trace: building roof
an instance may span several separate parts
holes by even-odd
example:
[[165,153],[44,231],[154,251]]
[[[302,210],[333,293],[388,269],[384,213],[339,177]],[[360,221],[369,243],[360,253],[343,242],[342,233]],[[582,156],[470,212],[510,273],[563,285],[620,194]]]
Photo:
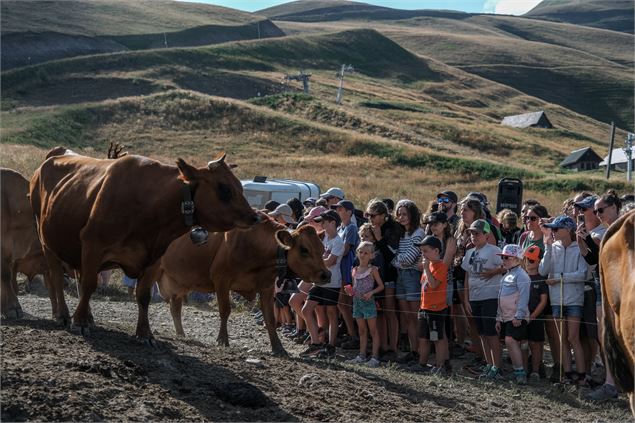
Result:
[[[626,155],[623,149],[621,148],[617,148],[612,150],[611,161],[611,165],[626,163],[627,163],[627,160]],[[598,164],[601,166],[607,166],[608,162],[608,154],[603,160],[603,161]]]
[[560,164],[561,168],[562,167],[574,164],[581,160],[589,151],[592,155],[588,158],[595,158],[599,162],[602,158],[594,152],[591,147],[586,147],[584,148],[572,151],[569,156],[566,157]]
[[538,111],[524,114],[509,116],[504,117],[500,124],[504,125],[519,128],[524,128],[533,126],[539,124],[542,118],[543,123],[550,127],[552,126],[546,115],[544,111]]

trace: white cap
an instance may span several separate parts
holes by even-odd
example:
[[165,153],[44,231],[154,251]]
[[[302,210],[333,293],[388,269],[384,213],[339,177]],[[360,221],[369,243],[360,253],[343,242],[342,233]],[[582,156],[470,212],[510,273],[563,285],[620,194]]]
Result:
[[344,193],[342,189],[337,187],[331,187],[330,189],[325,192],[325,193],[320,195],[321,198],[335,197],[340,199],[341,200],[345,198]]

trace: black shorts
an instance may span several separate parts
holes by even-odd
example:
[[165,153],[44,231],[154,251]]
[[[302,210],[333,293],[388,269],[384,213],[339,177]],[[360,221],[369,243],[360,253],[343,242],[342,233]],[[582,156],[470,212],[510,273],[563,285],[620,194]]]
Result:
[[280,292],[275,294],[275,299],[274,303],[276,308],[283,308],[289,305],[289,301],[291,294],[285,293]]
[[501,323],[501,334],[507,337],[508,336],[512,338],[517,341],[522,341],[528,339],[527,330],[527,323],[525,320],[521,320],[521,325],[517,327],[513,326],[512,321],[504,322]]
[[498,308],[498,299],[486,299],[488,300],[470,301],[470,305],[472,309],[472,313],[477,327],[477,331],[480,336],[498,336],[498,332],[496,330],[496,319]]
[[598,340],[598,327],[596,307],[596,296],[594,288],[594,282],[585,282],[585,287],[583,309],[583,314],[581,320],[581,325],[580,336],[591,339]]
[[419,338],[430,340],[430,332],[436,330],[437,334],[437,341],[445,338],[446,337],[445,330],[445,322],[448,312],[447,307],[446,309],[439,311],[420,310],[418,314],[418,328]]
[[329,306],[337,306],[339,298],[340,288],[330,288],[319,286],[313,286],[309,291],[307,301],[314,301],[318,303],[318,305]]
[[527,337],[528,341],[533,342],[545,342],[545,325],[544,316],[538,316],[537,319],[539,320],[531,320],[527,326]]
[[[454,279],[452,283],[452,304],[455,305],[460,305],[462,304],[462,300],[460,296],[460,291],[461,289],[456,279]],[[460,285],[463,286],[463,284]]]

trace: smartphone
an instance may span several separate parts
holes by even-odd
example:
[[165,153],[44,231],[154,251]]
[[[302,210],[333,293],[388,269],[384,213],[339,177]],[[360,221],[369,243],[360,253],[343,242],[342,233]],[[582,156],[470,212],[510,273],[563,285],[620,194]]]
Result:
[[584,215],[581,214],[577,216],[577,221],[578,225],[584,225],[585,221],[584,219]]

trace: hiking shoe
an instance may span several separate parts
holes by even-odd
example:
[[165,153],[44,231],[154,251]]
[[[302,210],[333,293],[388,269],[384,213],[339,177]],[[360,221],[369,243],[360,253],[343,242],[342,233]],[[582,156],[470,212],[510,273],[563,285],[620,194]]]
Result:
[[514,377],[516,384],[521,385],[526,385],[527,383],[527,377],[526,373],[524,369],[515,369],[514,372]]
[[350,364],[358,364],[365,363],[367,360],[366,356],[358,355],[353,359],[345,361]]
[[463,368],[470,373],[477,376],[483,373],[487,364],[485,361],[477,357],[470,363],[466,364]]
[[432,367],[431,371],[429,372],[433,375],[441,376],[445,376],[447,373],[445,367]]
[[296,328],[296,330],[290,333],[285,335],[286,337],[290,339],[294,339],[305,334],[305,331],[303,330],[297,330]]
[[404,364],[414,361],[418,361],[418,354],[414,352],[409,352],[397,358],[397,363]]
[[392,362],[396,361],[397,357],[398,357],[396,352],[391,350],[387,351],[381,356],[381,361],[388,362]]
[[541,379],[539,373],[534,372],[529,375],[529,381],[532,383],[539,383],[540,379]]
[[301,345],[305,343],[306,340],[310,338],[310,334],[307,332],[304,333],[294,338],[294,342]]
[[366,366],[373,368],[379,367],[380,366],[380,362],[377,358],[373,357],[371,357],[371,358],[366,364]]
[[336,352],[336,347],[333,345],[327,344],[320,349],[316,356],[316,358],[323,359],[331,358],[335,356]]
[[480,379],[486,379],[491,371],[491,370],[493,366],[489,364],[487,364],[481,367],[481,372],[478,377]]
[[429,374],[431,373],[433,368],[431,365],[427,364],[423,364],[419,363],[413,370],[417,372],[418,373]]
[[603,385],[588,393],[584,397],[585,399],[596,402],[601,403],[610,400],[618,398],[618,392],[615,386],[608,384],[603,384]]
[[310,344],[305,350],[300,353],[300,356],[306,356],[314,354],[320,351],[321,351],[324,346],[321,344]]
[[359,349],[359,338],[357,337],[349,337],[349,339],[341,343],[341,348],[345,350],[350,350]]

